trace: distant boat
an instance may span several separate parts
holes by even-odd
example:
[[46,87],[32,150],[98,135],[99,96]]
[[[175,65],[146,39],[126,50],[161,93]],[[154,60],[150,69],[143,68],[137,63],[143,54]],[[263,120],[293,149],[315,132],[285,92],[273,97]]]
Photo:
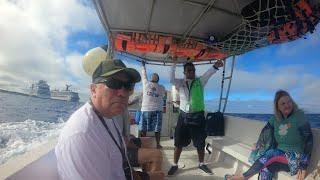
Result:
[[51,93],[51,99],[63,100],[68,101],[78,102],[80,98],[79,97],[78,93],[77,92],[73,92],[73,91],[69,89],[72,86],[66,84],[66,89],[64,90],[52,90]]
[[71,90],[70,89],[71,85],[67,85],[66,83],[66,89],[64,90],[59,90],[57,89],[50,91],[50,87],[47,83],[47,82],[43,80],[39,80],[37,83],[33,83],[31,86],[29,94],[31,96],[40,97],[38,98],[52,99],[68,101],[78,102],[80,98],[79,97],[78,93]]
[[31,86],[30,92],[29,94],[30,96],[34,96],[47,99],[51,98],[50,87],[47,83],[47,82],[43,80],[39,80],[37,83],[33,83]]

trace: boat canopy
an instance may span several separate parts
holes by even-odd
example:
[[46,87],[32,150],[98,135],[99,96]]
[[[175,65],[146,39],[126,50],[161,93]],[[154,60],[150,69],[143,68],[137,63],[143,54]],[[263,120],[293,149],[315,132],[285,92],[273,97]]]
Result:
[[227,58],[231,56],[243,54],[254,49],[274,44],[288,42],[303,37],[308,31],[312,33],[319,21],[319,0],[93,0],[100,19],[108,35],[110,50],[135,56],[147,61],[164,62],[171,62],[173,57],[182,62],[189,60],[196,62],[223,59]]

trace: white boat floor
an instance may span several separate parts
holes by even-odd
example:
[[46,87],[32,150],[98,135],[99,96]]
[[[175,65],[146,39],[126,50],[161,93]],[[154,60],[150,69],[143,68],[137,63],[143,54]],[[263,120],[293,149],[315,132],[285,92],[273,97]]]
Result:
[[[179,166],[186,166],[183,168],[179,168],[177,172],[174,176],[166,176],[165,180],[166,179],[171,180],[181,180],[179,179],[188,180],[213,180],[211,179],[223,180],[225,174],[233,173],[233,167],[229,166],[226,164],[220,162],[216,163],[211,160],[211,162],[206,162],[208,166],[214,174],[213,175],[209,175],[204,172],[198,168],[198,164],[199,164],[197,152],[192,143],[189,146],[183,149],[179,162]],[[163,157],[163,162],[162,169],[166,175],[171,166],[173,162],[174,147],[174,143],[172,139],[166,138],[162,138],[161,141]],[[205,161],[206,161],[209,155],[206,151],[205,157]]]

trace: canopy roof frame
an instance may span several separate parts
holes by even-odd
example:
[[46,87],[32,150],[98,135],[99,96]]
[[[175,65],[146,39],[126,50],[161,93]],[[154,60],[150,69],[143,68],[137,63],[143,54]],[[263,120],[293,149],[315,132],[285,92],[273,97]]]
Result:
[[[141,58],[156,62],[169,62],[168,56],[181,51],[181,49],[174,50],[172,45],[167,57],[158,51],[152,53],[145,53],[138,49],[122,50],[117,35],[122,34],[132,36],[133,33],[139,33],[147,37],[151,34],[156,34],[160,36],[171,37],[175,38],[176,45],[179,46],[189,45],[190,41],[203,44],[207,47],[206,54],[203,58],[198,60],[195,52],[183,54],[180,58],[185,58],[185,61],[190,58],[196,61],[208,61],[216,59],[223,59],[242,54],[252,50],[273,44],[273,42],[268,39],[273,28],[280,28],[285,24],[267,24],[267,26],[254,26],[255,21],[260,22],[260,13],[265,13],[272,10],[277,12],[277,9],[282,10],[288,8],[282,0],[273,0],[276,4],[261,10],[262,4],[268,4],[270,1],[258,0],[137,0],[133,1],[127,0],[93,0],[95,6],[100,19],[107,33],[109,44],[109,52],[113,55],[115,51],[130,52]],[[246,18],[243,10],[249,6],[260,9],[253,15],[258,17],[250,21],[250,16]],[[309,0],[314,12],[312,16],[319,19],[319,11],[320,0]],[[215,55],[208,55],[209,51],[215,53],[216,50],[225,56]],[[308,30],[297,34],[298,38],[308,32]],[[295,40],[290,38],[276,43],[280,43]],[[286,23],[290,20],[289,15],[285,15]],[[258,8],[251,5],[258,2]],[[202,49],[195,49],[200,54]],[[209,41],[214,38],[213,44]],[[318,20],[311,22],[317,24]],[[277,3],[282,3],[279,8]],[[271,13],[270,18],[275,18]],[[151,52],[151,50],[146,51]]]

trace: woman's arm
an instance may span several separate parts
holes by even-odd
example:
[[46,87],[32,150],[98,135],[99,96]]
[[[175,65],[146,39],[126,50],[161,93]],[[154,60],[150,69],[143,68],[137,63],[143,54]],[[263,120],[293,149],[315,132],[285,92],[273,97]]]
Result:
[[305,170],[307,167],[309,163],[313,146],[313,136],[310,125],[308,121],[306,121],[298,128],[299,132],[303,139],[303,142],[305,142],[304,147],[304,154],[302,155],[300,167]]

